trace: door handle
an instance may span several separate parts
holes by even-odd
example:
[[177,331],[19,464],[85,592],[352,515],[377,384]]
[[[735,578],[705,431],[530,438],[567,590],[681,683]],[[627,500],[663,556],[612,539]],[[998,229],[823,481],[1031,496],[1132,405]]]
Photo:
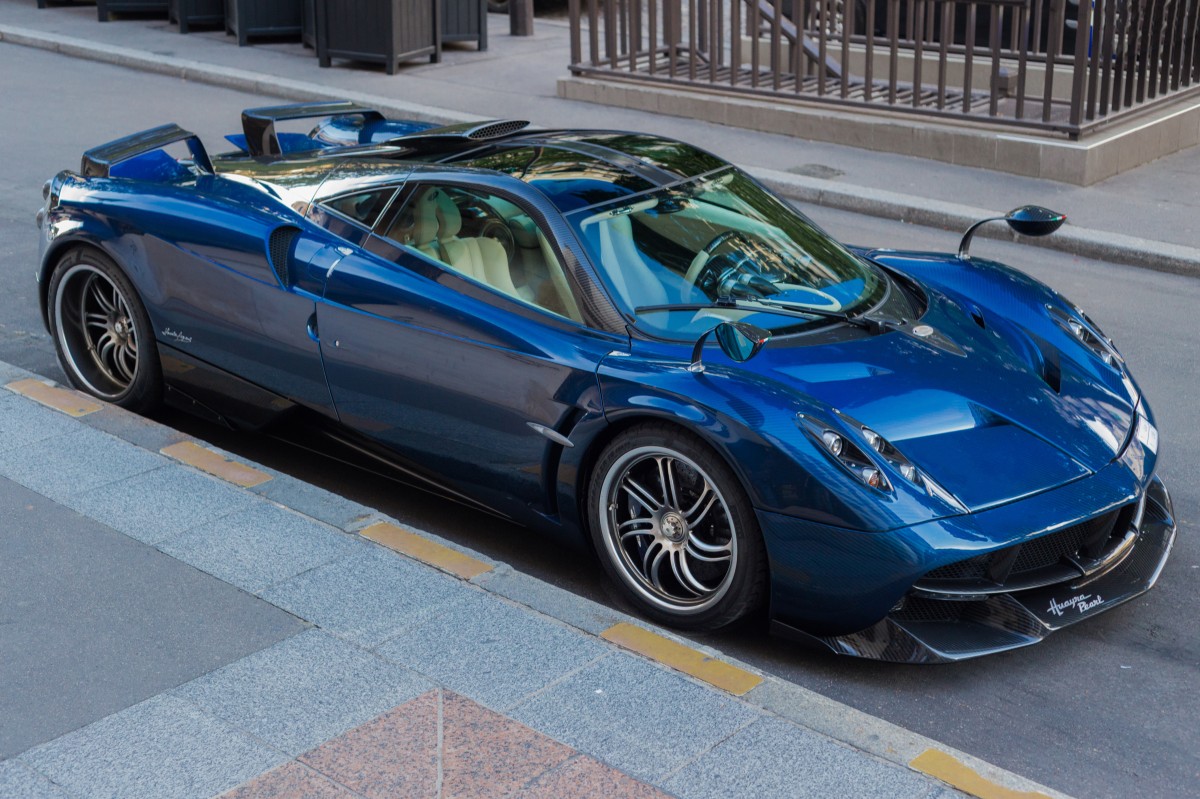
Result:
[[320,342],[317,317],[314,312],[308,319],[306,327],[306,331],[311,340],[318,343]]

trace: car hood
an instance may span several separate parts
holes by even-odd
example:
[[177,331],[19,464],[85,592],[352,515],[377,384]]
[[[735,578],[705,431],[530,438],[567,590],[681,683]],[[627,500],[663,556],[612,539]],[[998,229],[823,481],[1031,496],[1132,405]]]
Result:
[[895,331],[828,344],[816,344],[801,336],[775,338],[744,367],[806,396],[830,411],[824,421],[853,435],[856,422],[880,434],[970,510],[979,510],[1046,490],[1098,471],[1120,454],[1136,414],[1137,389],[1124,371],[1104,364],[1052,321],[1041,302],[1020,302],[1009,308],[983,305],[960,293],[926,284],[929,306],[921,319]]

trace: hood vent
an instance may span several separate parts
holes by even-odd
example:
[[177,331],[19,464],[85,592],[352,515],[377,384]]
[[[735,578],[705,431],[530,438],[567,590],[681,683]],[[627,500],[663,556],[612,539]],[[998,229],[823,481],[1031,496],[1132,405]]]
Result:
[[388,140],[386,144],[403,147],[407,156],[414,153],[445,152],[466,148],[479,143],[507,138],[524,130],[529,126],[530,122],[523,120],[493,120],[481,123],[467,123],[431,129]]
[[502,120],[484,124],[472,129],[465,134],[467,138],[477,141],[482,141],[509,136],[522,130],[529,126],[529,121],[521,120]]
[[1039,375],[1050,388],[1057,393],[1061,393],[1061,384],[1062,380],[1060,355],[1059,350],[1045,340],[1027,331],[1026,334],[1036,347],[1038,356],[1038,363],[1033,364]]

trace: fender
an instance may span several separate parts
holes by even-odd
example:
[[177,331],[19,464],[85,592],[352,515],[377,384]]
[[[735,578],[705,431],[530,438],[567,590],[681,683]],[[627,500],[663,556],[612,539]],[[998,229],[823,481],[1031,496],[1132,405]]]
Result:
[[708,350],[704,373],[687,371],[691,347],[637,341],[632,357],[603,359],[598,373],[607,419],[611,425],[634,417],[669,420],[697,434],[722,456],[741,481],[754,507],[759,511],[785,515],[852,530],[885,531],[937,518],[946,512],[931,505],[928,497],[901,484],[886,493],[866,487],[826,454],[797,424],[797,413],[816,416],[836,425],[834,410],[795,390],[730,363],[713,347]]

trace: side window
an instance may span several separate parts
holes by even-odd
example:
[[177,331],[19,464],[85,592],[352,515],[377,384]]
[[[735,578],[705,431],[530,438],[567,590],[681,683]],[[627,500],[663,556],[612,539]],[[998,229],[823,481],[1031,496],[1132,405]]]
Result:
[[394,186],[374,190],[345,195],[322,201],[322,205],[346,218],[359,223],[369,229],[374,225],[386,207],[390,199],[396,190]]
[[510,201],[484,191],[453,186],[418,186],[410,195],[404,207],[381,225],[380,235],[419,252],[463,276],[516,300],[576,321],[583,321],[569,286],[564,270],[545,235],[526,212]]

